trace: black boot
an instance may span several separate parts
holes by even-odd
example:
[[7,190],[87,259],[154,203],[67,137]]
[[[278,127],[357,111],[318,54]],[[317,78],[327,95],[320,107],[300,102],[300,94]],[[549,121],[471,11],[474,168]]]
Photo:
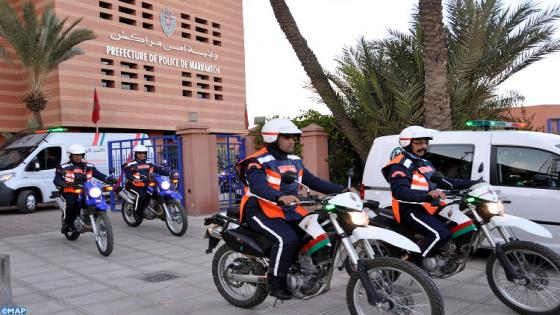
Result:
[[277,276],[275,277],[271,277],[270,282],[270,296],[276,297],[277,298],[281,300],[288,300],[292,298],[292,294],[291,293],[287,287],[287,278],[284,276]]
[[63,233],[64,234],[69,232],[70,230],[70,225],[68,223],[64,222],[61,229],[61,233]]

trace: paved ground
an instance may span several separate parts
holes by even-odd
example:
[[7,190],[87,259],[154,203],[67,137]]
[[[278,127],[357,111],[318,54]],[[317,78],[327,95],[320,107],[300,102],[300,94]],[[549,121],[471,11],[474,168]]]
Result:
[[[119,213],[111,213],[115,234],[115,249],[110,257],[103,257],[98,253],[91,234],[82,235],[76,242],[67,241],[59,232],[59,212],[55,210],[44,210],[28,215],[20,215],[13,212],[0,211],[0,253],[9,253],[11,261],[11,271],[14,301],[17,305],[27,307],[30,314],[224,314],[232,315],[239,314],[348,314],[345,296],[348,277],[344,272],[336,272],[331,292],[307,301],[288,301],[273,308],[273,301],[270,297],[261,305],[251,310],[238,309],[227,303],[218,293],[212,280],[210,271],[212,256],[203,253],[208,243],[202,239],[204,228],[201,217],[189,217],[189,229],[186,235],[180,238],[170,235],[162,221],[147,221],[137,228],[131,228],[125,225]],[[436,281],[444,295],[447,314],[512,314],[510,310],[494,297],[486,282],[483,258],[478,258],[471,262],[467,270],[451,279]],[[141,278],[163,271],[178,275],[175,279],[155,283],[147,282]]]

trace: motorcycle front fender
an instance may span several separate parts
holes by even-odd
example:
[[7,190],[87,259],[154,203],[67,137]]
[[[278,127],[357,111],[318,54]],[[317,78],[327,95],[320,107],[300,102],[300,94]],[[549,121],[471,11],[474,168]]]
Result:
[[545,228],[538,224],[529,220],[519,217],[511,215],[504,214],[499,216],[493,216],[490,220],[490,222],[497,226],[506,227],[516,227],[521,229],[529,233],[546,238],[552,238],[552,234]]
[[396,247],[398,247],[408,251],[415,252],[420,252],[420,249],[417,244],[416,244],[409,239],[393,231],[386,229],[370,226],[365,227],[359,227],[355,228],[350,238],[353,243],[363,239],[381,240]]
[[164,191],[166,192],[161,192],[162,196],[167,197],[178,200],[182,200],[183,198],[180,194],[174,191]]
[[96,203],[96,207],[95,205],[96,210],[105,212],[108,211],[108,207],[109,208],[107,204],[105,203],[98,203],[97,205]]

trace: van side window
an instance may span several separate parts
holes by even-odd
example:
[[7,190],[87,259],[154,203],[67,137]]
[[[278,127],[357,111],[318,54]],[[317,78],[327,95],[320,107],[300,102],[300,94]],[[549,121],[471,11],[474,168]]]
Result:
[[44,149],[37,154],[36,159],[40,166],[40,170],[47,170],[56,168],[60,164],[61,160],[61,147],[50,147]]
[[430,145],[427,153],[425,156],[433,165],[436,170],[442,172],[444,176],[452,178],[463,179],[471,179],[471,174],[473,162],[474,149],[474,145],[445,145]]
[[496,154],[496,171],[497,175],[495,180],[497,185],[506,186],[513,186],[531,188],[554,189],[560,189],[559,169],[560,165],[560,156],[546,151],[530,148],[502,146],[497,146],[495,150]]

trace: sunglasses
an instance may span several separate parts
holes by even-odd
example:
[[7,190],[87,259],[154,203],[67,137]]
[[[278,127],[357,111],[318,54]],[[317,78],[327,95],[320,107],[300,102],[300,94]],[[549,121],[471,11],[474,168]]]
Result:
[[412,140],[411,143],[415,145],[427,145],[429,144],[429,140]]

